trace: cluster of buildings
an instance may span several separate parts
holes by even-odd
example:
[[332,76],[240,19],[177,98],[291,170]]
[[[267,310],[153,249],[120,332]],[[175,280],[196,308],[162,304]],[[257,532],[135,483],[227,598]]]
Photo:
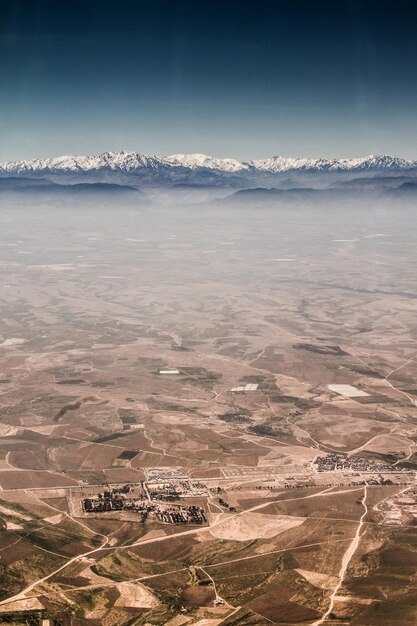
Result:
[[179,479],[177,480],[160,480],[153,482],[148,482],[146,487],[151,500],[174,500],[183,497],[195,497],[207,495],[207,488],[205,484],[198,481],[195,482],[188,479]]
[[219,499],[218,501],[221,506],[227,509],[231,512],[236,512],[236,508],[235,507],[228,504],[224,499],[220,498]]
[[163,523],[176,524],[202,524],[207,522],[206,514],[202,507],[195,505],[166,505],[167,501],[178,500],[182,495],[181,486],[186,492],[191,486],[186,480],[183,485],[172,482],[168,483],[155,484],[153,489],[143,482],[139,495],[134,496],[134,489],[129,485],[111,489],[107,489],[93,497],[86,497],[81,500],[82,509],[85,514],[95,514],[119,512],[135,513],[141,516],[141,522],[145,522],[149,516]]
[[390,464],[365,457],[350,456],[346,453],[330,453],[326,455],[317,457],[314,462],[317,466],[317,471],[321,472],[332,471],[349,471],[373,473],[385,473],[394,471],[399,472],[400,468],[394,468]]
[[202,524],[207,522],[205,512],[201,507],[195,506],[190,506],[186,507],[179,507],[175,509],[167,510],[160,510],[155,513],[159,521],[172,524]]
[[243,413],[226,413],[222,415],[219,415],[219,419],[228,423],[237,424],[242,424],[250,422],[251,420],[248,415],[247,415]]
[[180,467],[150,467],[145,469],[145,471],[148,483],[153,483],[162,482],[187,480],[188,478],[184,470],[184,468]]
[[142,515],[142,521],[146,520],[148,513],[152,510],[152,506],[150,506],[148,500],[144,498],[140,499],[133,497],[126,497],[130,492],[130,487],[126,484],[124,487],[105,490],[103,493],[98,493],[96,497],[87,497],[82,500],[82,508],[84,512],[89,514],[94,513],[104,513],[125,511],[137,513]]

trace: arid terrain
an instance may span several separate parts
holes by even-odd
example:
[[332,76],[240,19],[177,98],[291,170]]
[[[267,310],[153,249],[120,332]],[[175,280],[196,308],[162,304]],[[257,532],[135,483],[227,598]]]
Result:
[[413,626],[417,623],[417,257],[416,212],[406,207],[236,207],[182,202],[180,192],[177,206],[160,202],[136,207],[117,204],[6,203],[1,209],[0,256],[0,623],[101,626],[257,626],[276,625]]

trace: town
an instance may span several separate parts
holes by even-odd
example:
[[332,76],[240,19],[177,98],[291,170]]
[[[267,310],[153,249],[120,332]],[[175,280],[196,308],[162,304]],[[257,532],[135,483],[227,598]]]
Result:
[[384,473],[401,471],[405,472],[410,470],[380,461],[365,457],[351,456],[346,453],[331,453],[324,456],[319,456],[313,461],[317,466],[317,472],[349,471],[371,473],[380,472]]
[[[150,515],[159,522],[171,524],[202,524],[207,522],[206,513],[202,507],[195,505],[166,504],[180,497],[180,492],[176,490],[173,484],[169,483],[157,492],[148,490],[146,483],[138,486],[126,485],[120,487],[108,488],[94,497],[85,497],[82,501],[82,509],[85,514],[98,514],[118,512],[138,513],[140,523],[144,523]],[[138,489],[140,493],[135,495],[134,491]],[[164,501],[157,501],[157,497]]]

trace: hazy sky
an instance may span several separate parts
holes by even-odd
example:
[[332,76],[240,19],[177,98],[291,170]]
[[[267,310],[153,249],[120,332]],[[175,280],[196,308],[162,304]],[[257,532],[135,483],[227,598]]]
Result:
[[272,156],[357,156],[372,153],[417,157],[417,9],[413,2],[323,1],[163,0],[142,1],[70,0],[0,0],[0,160],[53,156],[64,154],[94,154],[109,150],[130,150],[161,155],[182,152],[197,152],[245,159]]

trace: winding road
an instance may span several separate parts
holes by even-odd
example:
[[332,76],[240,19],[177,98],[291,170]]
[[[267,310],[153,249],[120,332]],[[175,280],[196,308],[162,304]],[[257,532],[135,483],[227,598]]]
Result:
[[347,569],[358,547],[361,538],[363,523],[364,525],[364,519],[368,511],[368,508],[366,503],[367,491],[367,484],[364,488],[364,493],[362,501],[362,505],[364,506],[364,511],[361,517],[354,537],[348,548],[343,556],[341,566],[338,577],[338,582],[333,591],[330,597],[329,605],[327,609],[320,619],[312,623],[312,626],[319,626],[324,623],[331,613],[332,612],[337,595],[344,581]]
[[[172,540],[172,535],[163,535],[163,536],[139,540],[130,544],[126,544],[121,546],[108,546],[109,536],[107,536],[101,546],[75,556],[70,559],[54,571],[33,582],[24,589],[13,596],[1,601],[0,607],[21,600],[27,599],[30,592],[38,586],[46,582],[69,566],[76,562],[101,552],[126,549],[152,543],[157,543]],[[287,502],[295,500],[302,500],[317,497],[324,497],[334,495],[333,488],[329,487],[318,492],[297,498],[285,498],[281,499]],[[225,520],[220,520],[215,522],[208,527],[200,527],[176,533],[174,537],[186,536],[208,531],[219,524],[225,522]],[[275,502],[280,502],[279,497],[275,500],[262,503],[230,516],[228,520],[268,507]],[[345,490],[340,493],[358,490],[354,488]],[[365,512],[361,519],[360,528],[365,514]]]

